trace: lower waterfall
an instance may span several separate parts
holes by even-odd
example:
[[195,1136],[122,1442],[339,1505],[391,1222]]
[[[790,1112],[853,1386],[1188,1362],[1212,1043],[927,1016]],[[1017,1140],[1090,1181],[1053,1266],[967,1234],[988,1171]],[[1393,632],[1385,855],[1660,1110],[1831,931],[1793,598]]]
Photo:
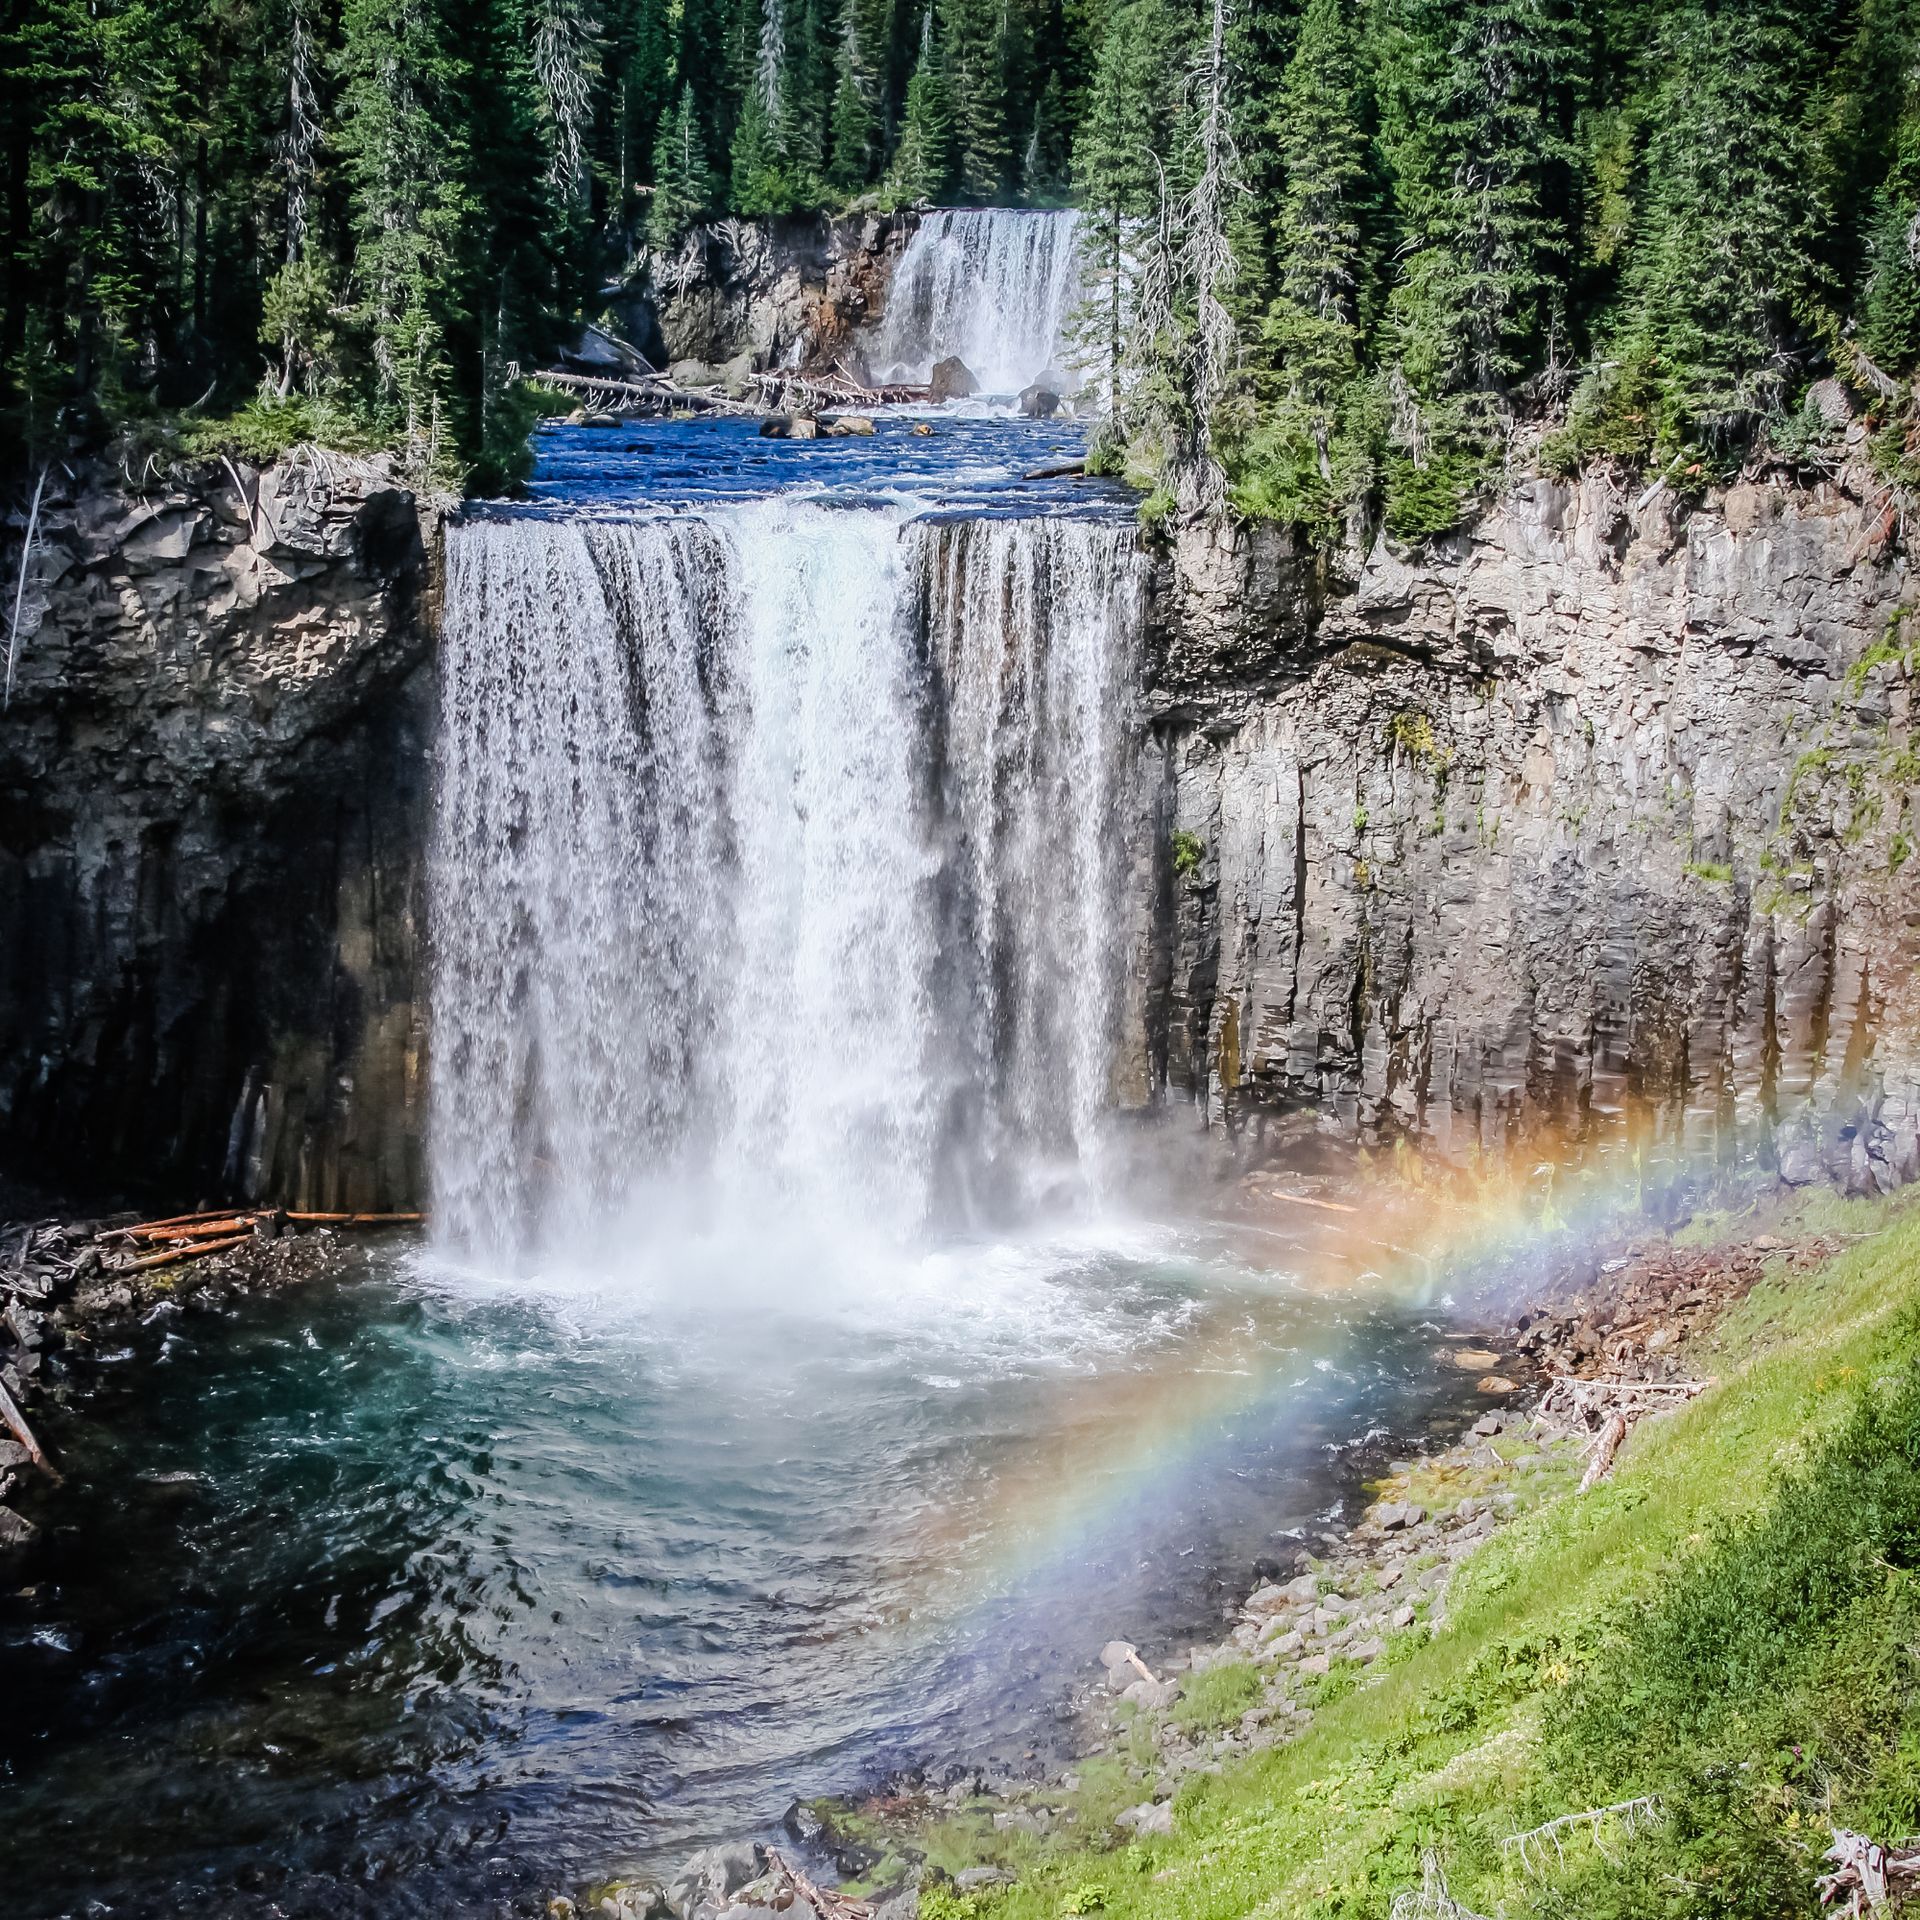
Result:
[[1143,577],[1130,528],[1064,519],[916,520],[904,506],[850,508],[790,497],[622,521],[482,516],[451,532],[444,627],[441,767],[429,902],[435,957],[429,1153],[442,1241],[494,1259],[582,1247],[628,1210],[701,1205],[724,1217],[804,1214],[904,1241],[931,1224],[999,1216],[1032,1202],[1061,1179],[1096,1180],[1124,989],[1127,874],[1141,819],[1132,701]]

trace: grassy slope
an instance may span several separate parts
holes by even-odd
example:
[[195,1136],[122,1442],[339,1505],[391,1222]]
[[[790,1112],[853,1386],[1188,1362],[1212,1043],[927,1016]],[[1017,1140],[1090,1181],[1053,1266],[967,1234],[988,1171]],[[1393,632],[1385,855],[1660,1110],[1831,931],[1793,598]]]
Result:
[[[1686,1610],[1695,1591],[1718,1590],[1726,1619],[1743,1618],[1741,1583],[1782,1549],[1773,1536],[1783,1480],[1819,1468],[1865,1400],[1920,1377],[1920,1205],[1822,1202],[1816,1225],[1866,1237],[1818,1272],[1760,1288],[1694,1359],[1719,1382],[1687,1410],[1639,1429],[1611,1481],[1584,1497],[1561,1496],[1509,1525],[1463,1570],[1440,1638],[1403,1637],[1376,1680],[1322,1710],[1304,1738],[1183,1787],[1174,1835],[1123,1848],[1037,1848],[1018,1887],[998,1896],[926,1901],[932,1920],[955,1908],[1019,1920],[1097,1908],[1116,1916],[1385,1915],[1395,1893],[1420,1883],[1423,1849],[1440,1855],[1456,1898],[1477,1913],[1735,1914],[1815,1911],[1809,1879],[1829,1825],[1892,1818],[1920,1779],[1920,1724],[1913,1710],[1911,1584],[1870,1541],[1835,1537],[1830,1550],[1866,1580],[1750,1671],[1719,1671],[1724,1629],[1696,1622],[1691,1653]],[[1636,1837],[1615,1819],[1600,1850],[1578,1835],[1530,1871],[1502,1838],[1598,1800],[1610,1799],[1658,1788],[1666,1817]],[[1651,1703],[1699,1697],[1717,1710],[1690,1733],[1663,1724],[1655,1752],[1622,1706],[1622,1688]],[[1749,1886],[1738,1863],[1758,1846],[1774,1865]],[[1606,1752],[1581,1750],[1594,1727],[1610,1727]],[[1789,1725],[1758,1726],[1762,1700]],[[1822,1756],[1806,1759],[1796,1712]],[[1835,1506],[1852,1507],[1843,1469]]]

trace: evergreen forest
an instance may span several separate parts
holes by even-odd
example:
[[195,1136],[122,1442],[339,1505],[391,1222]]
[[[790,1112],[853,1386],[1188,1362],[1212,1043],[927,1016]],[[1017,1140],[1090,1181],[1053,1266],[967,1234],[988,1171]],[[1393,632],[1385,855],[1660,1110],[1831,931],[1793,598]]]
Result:
[[970,203],[1082,208],[1089,270],[1077,346],[1105,420],[1102,457],[1141,476],[1163,508],[1235,506],[1333,540],[1356,514],[1413,539],[1447,528],[1516,470],[1573,471],[1595,459],[1684,491],[1762,458],[1819,470],[1862,412],[1888,483],[1904,489],[1920,338],[1920,0],[1148,0],[4,0],[1,404],[15,457],[109,443],[250,451],[299,439],[393,449],[434,484],[489,490],[512,484],[539,397],[522,378],[627,284],[717,220]]

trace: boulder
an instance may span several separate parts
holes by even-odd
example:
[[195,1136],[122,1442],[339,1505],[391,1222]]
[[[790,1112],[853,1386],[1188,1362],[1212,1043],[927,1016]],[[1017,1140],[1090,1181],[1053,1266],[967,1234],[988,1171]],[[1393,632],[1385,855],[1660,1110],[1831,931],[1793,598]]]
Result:
[[820,423],[814,415],[803,413],[795,413],[789,420],[787,437],[796,440],[812,440],[820,437]]
[[823,437],[835,438],[844,437],[872,437],[876,431],[875,423],[870,417],[855,415],[841,415],[822,419],[820,423],[820,431]]
[[1100,1664],[1110,1672],[1127,1669],[1137,1650],[1133,1644],[1122,1640],[1111,1640],[1102,1647],[1099,1657]]
[[1018,397],[1018,409],[1023,416],[1031,418],[1049,418],[1058,412],[1061,404],[1061,396],[1050,388],[1036,384],[1025,388]]
[[692,358],[685,358],[672,362],[668,373],[676,386],[691,389],[705,389],[723,385],[727,377],[725,370],[706,361]]
[[1135,1680],[1122,1691],[1122,1699],[1131,1701],[1144,1710],[1157,1711],[1172,1705],[1179,1695],[1179,1683],[1171,1679],[1155,1681],[1142,1678]]
[[1115,1825],[1130,1830],[1138,1835],[1170,1835],[1173,1830],[1173,1809],[1170,1802],[1146,1802],[1124,1810],[1115,1818]]
[[669,1882],[665,1896],[667,1907],[678,1920],[699,1920],[699,1916],[717,1914],[729,1904],[733,1894],[762,1876],[768,1866],[764,1849],[755,1842],[736,1842],[703,1849],[691,1856]]
[[990,1888],[1014,1885],[1017,1876],[1003,1868],[988,1866],[966,1868],[955,1876],[954,1885],[962,1894]]
[[978,382],[964,362],[957,356],[951,356],[937,363],[932,370],[929,383],[931,400],[941,402],[971,397],[978,392]]

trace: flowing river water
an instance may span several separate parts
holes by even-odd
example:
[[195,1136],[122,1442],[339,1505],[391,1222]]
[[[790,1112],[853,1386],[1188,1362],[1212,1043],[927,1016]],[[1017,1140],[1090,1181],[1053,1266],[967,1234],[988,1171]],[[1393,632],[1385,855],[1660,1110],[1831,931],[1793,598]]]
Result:
[[1153,753],[1139,712],[1144,578],[1126,499],[1019,479],[1080,444],[1071,425],[895,415],[868,442],[763,442],[739,421],[549,431],[529,504],[471,510],[450,532],[438,813],[432,842],[434,1238],[228,1318],[161,1320],[90,1365],[86,1412],[57,1434],[68,1476],[24,1587],[0,1601],[0,1872],[14,1914],[538,1912],[545,1892],[772,1825],[794,1795],[858,1788],[900,1768],[1061,1757],[1066,1699],[1113,1633],[1160,1645],[1216,1631],[1221,1609],[1352,1503],[1362,1466],[1461,1394],[1433,1359],[1443,1311],[1366,1240],[1221,1225],[1211,1164],[1187,1120],[1123,1120],[1141,876],[1156,825]]

